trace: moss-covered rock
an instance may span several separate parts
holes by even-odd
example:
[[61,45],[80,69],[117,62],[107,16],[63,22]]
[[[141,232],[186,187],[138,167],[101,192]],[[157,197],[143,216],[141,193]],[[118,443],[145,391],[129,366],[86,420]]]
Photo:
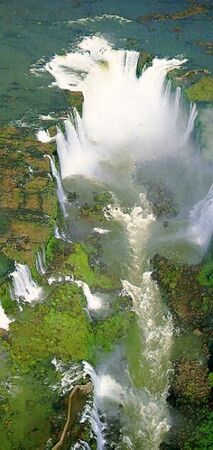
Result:
[[102,273],[98,269],[94,268],[92,269],[89,264],[89,258],[84,246],[80,244],[75,244],[74,248],[74,252],[67,258],[66,264],[70,266],[70,268],[75,278],[84,281],[92,288],[97,288],[105,290],[113,290],[118,289],[121,285],[119,280],[114,277],[110,277]]
[[192,326],[196,328],[198,327],[202,329],[211,325],[212,307],[212,287],[208,286],[209,281],[204,284],[200,283],[201,276],[203,270],[202,265],[195,265],[191,266],[187,265],[180,265],[156,254],[152,261],[154,269],[152,275],[164,292],[169,306],[173,312],[178,321]]
[[105,223],[106,222],[106,218],[104,212],[104,208],[106,208],[108,204],[112,204],[113,202],[112,196],[110,192],[103,192],[99,193],[95,192],[93,194],[93,198],[90,204],[86,203],[81,206],[80,211],[80,216],[82,217],[91,223],[96,225]]
[[143,71],[144,67],[148,65],[152,62],[153,58],[153,55],[145,51],[140,51],[139,54],[136,71],[136,74],[138,78],[140,77]]
[[213,101],[213,77],[203,77],[197,82],[193,84],[193,85],[186,89],[186,93],[189,100],[189,101],[194,102],[208,102]]
[[171,387],[171,391],[175,398],[176,404],[193,405],[207,403],[210,392],[210,388],[208,380],[208,367],[198,362],[193,360],[193,361],[182,358],[182,359],[178,361],[176,365],[174,378]]
[[110,351],[114,345],[126,336],[129,328],[131,313],[121,312],[117,314],[110,317],[104,321],[101,321],[96,324],[94,328],[95,337],[95,341],[97,348],[100,348],[106,351]]
[[17,318],[16,322],[12,323],[10,327],[10,337],[8,345],[9,354],[14,362],[19,366],[19,369],[27,370],[39,362],[46,359],[56,357],[64,361],[75,360],[91,360],[93,352],[93,335],[87,315],[83,309],[85,305],[84,297],[75,284],[69,284],[57,286],[51,291],[47,300],[42,304],[36,304],[32,310],[32,306],[26,306]]

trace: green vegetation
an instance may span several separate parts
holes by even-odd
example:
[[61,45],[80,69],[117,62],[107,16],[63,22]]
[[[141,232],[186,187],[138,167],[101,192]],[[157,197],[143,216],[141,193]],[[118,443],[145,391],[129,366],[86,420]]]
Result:
[[213,287],[213,262],[212,260],[203,266],[202,267],[199,273],[197,278],[198,278],[199,283],[203,286]]
[[104,321],[97,323],[94,329],[95,337],[95,341],[96,345],[106,351],[110,351],[115,343],[119,341],[125,337],[128,331],[129,327],[129,321],[132,313],[121,312],[117,314],[110,317]]
[[9,317],[13,317],[17,314],[19,310],[18,305],[16,301],[11,299],[9,287],[9,283],[5,283],[0,286],[0,301],[5,312]]
[[105,207],[113,202],[111,194],[108,192],[104,192],[100,193],[94,192],[93,196],[93,200],[90,205],[86,203],[81,207],[80,212],[81,216],[87,219],[88,221],[97,223],[101,223],[105,221],[106,221],[106,219],[104,215],[104,207]]
[[18,365],[21,370],[26,371],[39,362],[48,358],[56,357],[64,361],[85,359],[91,361],[93,353],[93,336],[91,326],[87,316],[83,309],[85,302],[83,295],[76,285],[72,284],[68,285],[61,285],[53,289],[45,303],[35,305],[33,310],[31,306],[26,306],[16,321],[10,325],[10,339],[7,345],[9,353],[13,361]]
[[197,82],[188,88],[186,89],[186,93],[189,100],[193,102],[197,102],[202,101],[202,102],[213,101],[213,78],[211,77],[206,77],[202,78]]
[[213,447],[213,412],[208,412],[210,413],[207,413],[205,418],[202,422],[195,430],[191,437],[184,445],[184,450],[211,450]]
[[70,264],[73,273],[75,278],[84,281],[92,288],[97,288],[105,290],[112,290],[118,288],[120,285],[119,281],[113,277],[109,277],[103,274],[96,268],[92,269],[89,265],[89,259],[88,255],[85,251],[85,247],[81,244],[75,244],[74,248],[74,252],[67,258],[67,263]]
[[0,432],[1,448],[5,450],[16,450],[41,449],[45,448],[46,443],[51,434],[51,420],[55,416],[54,405],[58,397],[57,390],[53,390],[49,388],[51,382],[54,386],[57,381],[57,376],[55,371],[49,362],[41,366],[37,366],[35,370],[21,377],[17,376],[13,376],[12,367],[10,367],[6,361],[1,368],[0,379],[0,405],[1,419]]

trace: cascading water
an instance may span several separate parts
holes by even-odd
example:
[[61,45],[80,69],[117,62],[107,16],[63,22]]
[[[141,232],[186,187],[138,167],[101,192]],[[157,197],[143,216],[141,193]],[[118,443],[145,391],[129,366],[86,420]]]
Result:
[[13,323],[13,319],[10,319],[6,314],[0,302],[0,328],[7,330],[9,329],[9,326],[12,321]]
[[57,194],[60,206],[62,211],[65,217],[67,215],[66,208],[67,198],[64,191],[60,175],[57,170],[53,157],[46,155],[49,158],[51,167],[52,174],[56,181],[57,187]]
[[123,291],[133,299],[133,307],[136,312],[141,333],[141,355],[138,356],[143,374],[143,387],[135,392],[134,388],[130,389],[129,396],[126,408],[126,414],[134,414],[134,424],[126,425],[124,432],[124,440],[128,437],[129,446],[126,448],[136,448],[135,445],[141,445],[141,448],[153,450],[159,448],[162,437],[169,428],[169,417],[167,409],[166,398],[168,390],[168,376],[170,369],[170,362],[169,358],[172,342],[173,328],[171,316],[167,314],[162,305],[159,291],[157,286],[151,277],[151,272],[143,272],[148,265],[147,259],[146,246],[149,236],[151,225],[155,220],[148,203],[144,194],[140,198],[142,206],[138,207],[134,207],[130,213],[124,213],[119,207],[111,208],[108,214],[123,225],[126,231],[128,237],[132,258],[132,263],[129,269],[129,280],[123,280]]
[[189,238],[197,245],[201,247],[204,251],[207,249],[212,237],[213,233],[213,184],[209,190],[206,196],[196,204],[193,208],[190,213],[190,226],[188,232]]
[[30,271],[27,265],[16,263],[15,271],[10,274],[12,281],[12,295],[15,299],[26,301],[28,304],[43,297],[43,289],[37,285],[35,281],[33,281]]
[[[195,105],[191,105],[189,113],[182,107],[181,90],[177,89],[175,95],[172,91],[170,82],[166,83],[167,72],[184,64],[186,60],[154,58],[151,65],[144,69],[140,77],[135,77],[139,53],[132,51],[116,50],[104,39],[98,37],[86,38],[79,44],[76,52],[61,56],[56,56],[45,67],[54,77],[58,87],[72,91],[82,91],[84,98],[82,119],[75,110],[72,116],[65,121],[65,135],[59,129],[56,139],[62,179],[78,175],[95,178],[106,183],[110,180],[116,185],[115,177],[120,177],[124,192],[126,180],[119,166],[127,167],[129,185],[136,193],[131,176],[136,164],[178,157],[184,160],[186,152],[190,153],[190,139],[197,113]],[[141,351],[138,356],[143,376],[140,387],[135,387],[129,374],[129,385],[126,390],[105,372],[101,377],[85,362],[85,371],[91,376],[94,386],[94,404],[91,416],[93,430],[97,438],[98,449],[104,448],[105,438],[98,412],[103,407],[102,402],[105,397],[116,399],[124,406],[121,413],[123,437],[120,448],[131,449],[157,450],[165,433],[169,428],[170,422],[166,399],[168,388],[168,377],[170,370],[170,349],[172,344],[173,326],[171,317],[163,306],[157,285],[152,279],[148,260],[150,255],[148,245],[155,219],[145,194],[137,195],[137,205],[124,212],[120,206],[108,208],[106,214],[108,218],[119,222],[123,227],[128,238],[130,259],[127,279],[123,281],[123,289],[132,299],[140,331]],[[81,287],[86,290],[81,281]],[[111,171],[115,174],[114,180]]]
[[106,161],[115,160],[117,154],[126,154],[131,148],[131,157],[134,161],[141,160],[145,161],[159,157],[174,156],[179,148],[185,145],[191,133],[196,115],[196,110],[194,105],[189,116],[180,113],[181,102],[179,89],[175,98],[169,89],[165,89],[165,79],[167,72],[183,64],[187,60],[170,59],[172,60],[154,58],[151,66],[144,70],[140,78],[136,78],[136,69],[139,56],[137,52],[112,49],[108,42],[100,38],[94,37],[84,39],[79,45],[79,50],[75,53],[70,53],[64,56],[55,56],[51,62],[46,65],[46,69],[54,76],[59,87],[75,91],[82,91],[84,96],[83,115],[81,119],[76,111],[73,118],[65,121],[65,137],[59,129],[57,136],[57,145],[60,162],[62,178],[78,174],[89,176],[103,176],[100,166]]
[[43,248],[37,252],[36,259],[36,266],[38,273],[39,273],[43,275],[46,273],[45,264],[46,266],[45,249]]
[[84,371],[85,375],[89,375],[93,383],[94,389],[94,395],[93,406],[89,413],[91,423],[91,427],[96,437],[97,441],[97,450],[104,450],[106,441],[105,440],[104,431],[106,426],[101,419],[99,413],[100,410],[103,411],[103,406],[104,400],[108,399],[116,403],[121,404],[125,398],[125,394],[120,384],[115,381],[109,374],[97,374],[96,372],[90,364],[84,361]]

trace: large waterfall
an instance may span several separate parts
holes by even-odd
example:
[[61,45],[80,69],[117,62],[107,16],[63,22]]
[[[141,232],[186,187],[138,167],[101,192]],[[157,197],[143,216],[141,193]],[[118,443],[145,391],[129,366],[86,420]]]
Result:
[[[195,105],[184,107],[180,89],[172,91],[170,82],[166,82],[166,76],[169,71],[182,65],[187,60],[154,58],[151,64],[144,68],[139,79],[136,75],[139,54],[134,51],[115,50],[105,39],[98,37],[88,37],[78,44],[77,51],[61,56],[55,56],[45,67],[53,76],[59,88],[74,91],[82,91],[84,98],[82,119],[76,110],[64,121],[65,133],[58,129],[56,139],[62,179],[79,175],[105,183],[111,183],[111,191],[119,178],[124,198],[131,190],[136,204],[123,209],[118,195],[117,207],[109,205],[105,214],[108,220],[120,223],[128,242],[129,260],[126,280],[122,280],[124,292],[132,298],[133,308],[136,314],[141,340],[141,351],[138,355],[143,381],[140,387],[135,387],[126,367],[127,385],[119,384],[106,371],[100,376],[85,362],[85,370],[91,377],[95,386],[94,405],[92,413],[93,423],[99,449],[105,448],[105,437],[99,420],[98,411],[105,412],[103,398],[122,400],[122,409],[120,413],[122,425],[122,448],[131,449],[157,450],[164,435],[171,425],[166,399],[171,368],[170,356],[173,334],[173,324],[171,316],[163,304],[157,285],[152,279],[149,261],[149,244],[156,219],[153,213],[145,192],[141,193],[131,177],[137,165],[178,157],[182,161],[191,151],[190,139],[197,113]],[[85,283],[77,282],[83,289],[88,301],[88,309],[100,309],[102,299],[93,295]],[[191,222],[201,209],[202,202],[191,212]],[[193,228],[195,239],[199,240],[199,225]],[[99,234],[105,234],[99,228],[95,228]],[[209,197],[204,202],[211,206]]]
[[139,53],[133,51],[115,50],[103,39],[94,37],[84,39],[79,45],[77,52],[68,54],[64,56],[55,56],[51,62],[46,65],[46,69],[54,76],[59,87],[73,91],[82,91],[84,96],[83,115],[82,120],[78,113],[74,112],[73,116],[65,121],[65,136],[59,129],[57,137],[57,145],[61,168],[62,178],[78,174],[89,176],[102,176],[101,165],[105,162],[130,152],[133,161],[142,161],[168,156],[175,156],[177,152],[181,152],[191,133],[196,115],[196,108],[192,107],[190,111],[184,114],[181,108],[181,98],[179,89],[174,97],[170,89],[166,89],[165,80],[167,72],[184,64],[186,60],[170,59],[172,60],[154,58],[152,65],[144,70],[140,78],[136,77],[136,71]]

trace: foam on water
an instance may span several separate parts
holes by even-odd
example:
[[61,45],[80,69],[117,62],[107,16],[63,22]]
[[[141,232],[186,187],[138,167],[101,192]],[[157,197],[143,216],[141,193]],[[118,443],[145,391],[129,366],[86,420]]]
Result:
[[74,20],[69,21],[69,24],[72,25],[86,25],[89,23],[96,23],[106,21],[112,21],[121,24],[127,23],[131,23],[133,21],[131,20],[118,15],[106,14],[102,14],[104,15],[98,16],[85,17]]

